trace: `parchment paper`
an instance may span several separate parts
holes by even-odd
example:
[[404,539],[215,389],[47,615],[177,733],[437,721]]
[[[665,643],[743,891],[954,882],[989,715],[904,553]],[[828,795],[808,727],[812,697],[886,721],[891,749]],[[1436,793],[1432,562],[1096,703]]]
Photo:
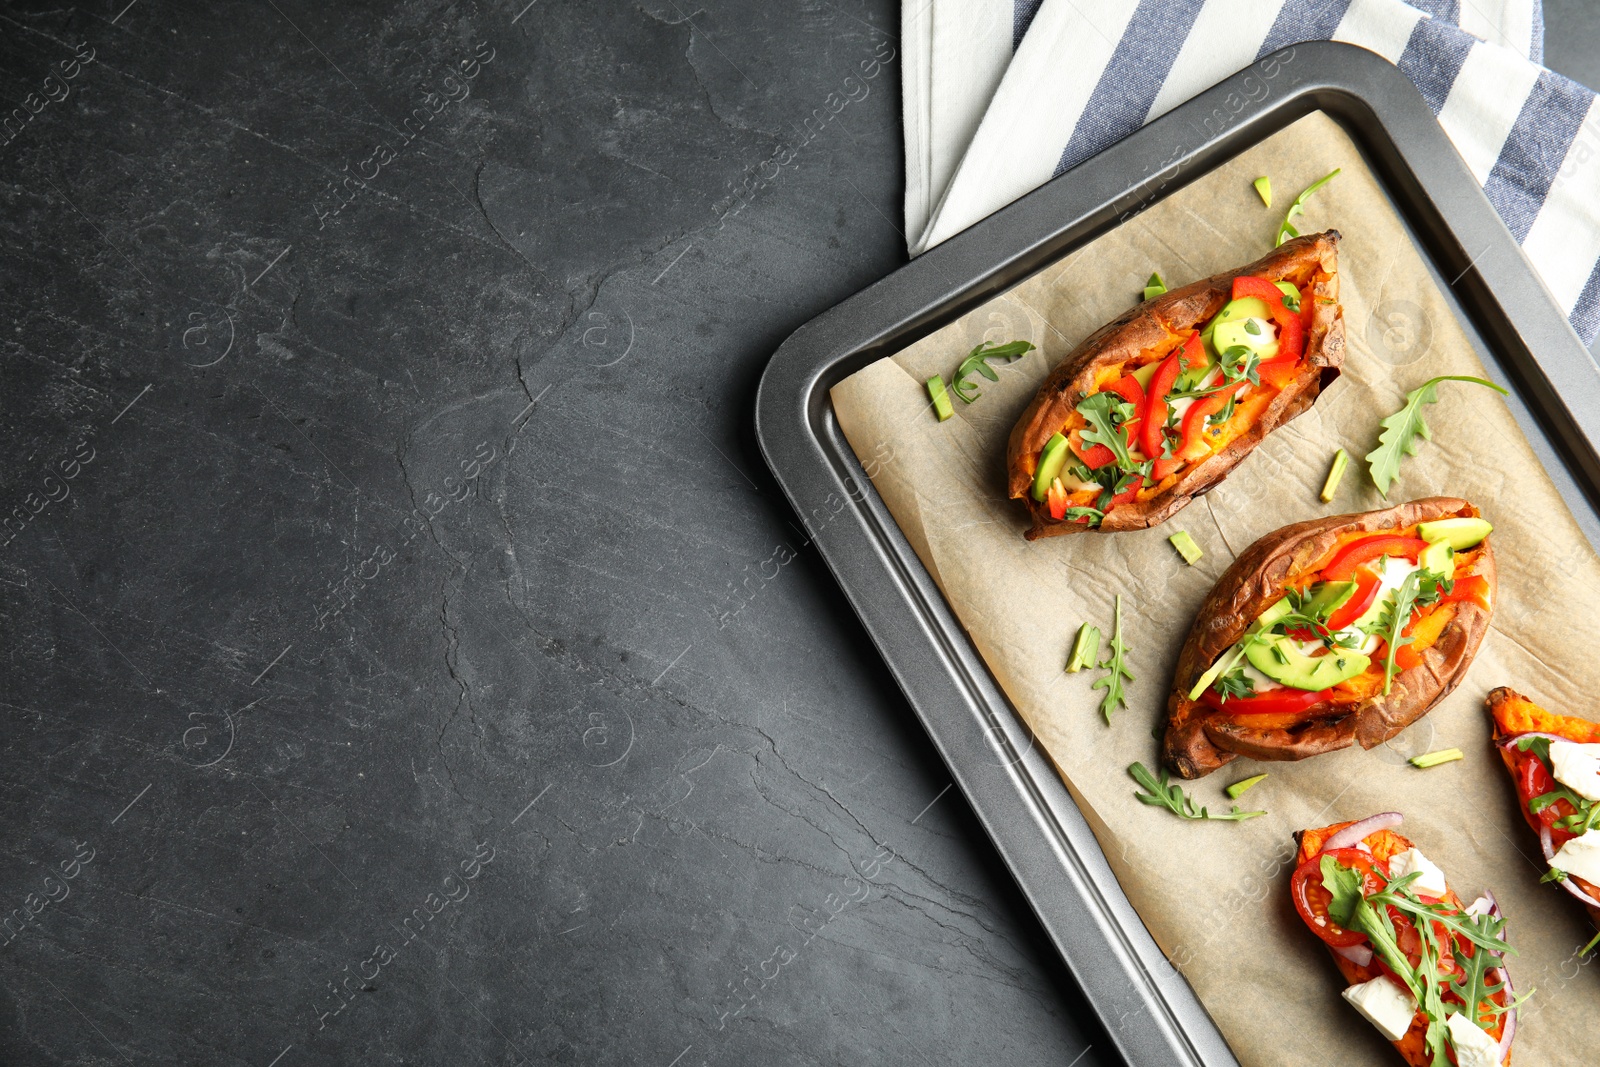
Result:
[[[1392,501],[1446,493],[1474,500],[1492,522],[1500,585],[1494,627],[1465,679],[1451,696],[1387,747],[1345,750],[1298,763],[1239,762],[1185,787],[1212,810],[1228,810],[1224,785],[1263,770],[1272,776],[1242,799],[1269,815],[1242,823],[1190,822],[1137,802],[1126,769],[1134,760],[1158,766],[1155,740],[1177,653],[1201,599],[1236,554],[1260,536],[1292,521],[1383,506],[1360,458],[1377,444],[1378,422],[1429,376],[1485,373],[1395,212],[1349,138],[1328,117],[1314,113],[937,333],[841,382],[831,393],[842,427],[858,455],[876,457],[874,483],[1007,694],[1071,787],[1139,915],[1211,1013],[1243,1064],[1399,1062],[1388,1043],[1337,996],[1344,982],[1288,902],[1293,830],[1395,809],[1407,816],[1402,831],[1442,868],[1465,900],[1492,887],[1506,912],[1516,988],[1539,988],[1524,1012],[1514,1059],[1524,1064],[1595,1062],[1600,1046],[1600,967],[1583,967],[1574,951],[1593,935],[1582,907],[1555,886],[1541,885],[1538,845],[1517,814],[1513,788],[1491,745],[1485,693],[1503,683],[1562,713],[1591,717],[1600,674],[1590,623],[1600,595],[1600,565],[1499,395],[1473,384],[1445,383],[1426,417],[1435,437],[1405,462]],[[1341,287],[1349,350],[1343,375],[1308,413],[1277,431],[1219,487],[1155,530],[1024,542],[1025,509],[1004,497],[1006,436],[1044,376],[1082,338],[1132,304],[1152,269],[1174,287],[1259,258],[1294,195],[1337,165],[1344,172],[1313,198],[1300,229],[1339,228]],[[1102,672],[1062,672],[1078,623],[1089,620],[1109,635],[1116,593],[1123,594],[1132,672],[1128,705],[1106,726],[1089,685]],[[1028,338],[1039,350],[999,370],[1000,383],[980,382],[983,397],[940,425],[930,411],[922,382],[935,372],[948,376],[975,343]],[[1353,461],[1332,504],[1317,499],[1335,448],[1345,447]],[[1404,763],[1408,755],[1458,745],[1467,759],[1423,772]],[[1165,539],[1188,529],[1206,555],[1189,568]],[[1269,174],[1277,200],[1265,209],[1250,184]]]

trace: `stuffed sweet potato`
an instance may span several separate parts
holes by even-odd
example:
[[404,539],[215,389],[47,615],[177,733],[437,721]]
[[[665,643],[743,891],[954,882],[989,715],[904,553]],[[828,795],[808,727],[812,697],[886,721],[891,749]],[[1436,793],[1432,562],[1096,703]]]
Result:
[[1347,984],[1343,999],[1385,1037],[1412,1067],[1453,1063],[1463,1067],[1488,1067],[1508,1064],[1517,1025],[1517,1001],[1504,957],[1514,952],[1506,940],[1505,923],[1493,894],[1488,891],[1465,907],[1439,868],[1396,830],[1403,818],[1392,812],[1296,833],[1297,865],[1289,887],[1294,906],[1309,930],[1326,945]]
[[1433,707],[1459,683],[1488,630],[1497,585],[1488,524],[1466,500],[1436,496],[1365,514],[1336,516],[1290,525],[1261,538],[1240,555],[1204,600],[1181,652],[1169,698],[1162,758],[1171,769],[1186,779],[1205,775],[1240,755],[1260,760],[1299,760],[1359,743],[1366,749],[1390,739]]
[[1253,264],[1172,290],[1138,305],[1080,343],[1047,378],[1011,432],[1007,454],[1009,496],[1024,501],[1034,520],[1027,539],[1094,530],[1107,532],[1156,526],[1218,483],[1272,431],[1306,410],[1340,371],[1345,351],[1337,272],[1337,230],[1292,239]]
[[1518,808],[1539,840],[1545,861],[1559,876],[1550,875],[1570,894],[1584,904],[1595,923],[1600,926],[1600,723],[1550,712],[1510,688],[1500,687],[1490,693],[1486,702],[1494,723],[1494,741],[1518,791]]

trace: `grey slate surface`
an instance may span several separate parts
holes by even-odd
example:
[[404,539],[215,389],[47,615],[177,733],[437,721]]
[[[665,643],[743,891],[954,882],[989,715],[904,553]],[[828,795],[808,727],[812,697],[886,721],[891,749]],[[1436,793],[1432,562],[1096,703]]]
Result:
[[819,561],[799,536],[750,436],[754,383],[786,333],[903,261],[896,5],[612,3],[188,4],[119,0],[75,9],[17,3],[0,10],[0,69],[12,107],[86,42],[93,55],[0,152],[4,272],[3,510],[28,516],[3,535],[0,901],[33,914],[0,948],[0,1064],[885,1064],[1066,1064],[1099,1038],[1083,1004]]
[[[0,1064],[774,1064],[1115,1063],[1106,1041],[775,488],[750,436],[753,387],[770,352],[797,325],[901,263],[898,5],[884,0],[681,7],[676,1],[338,4],[109,2],[75,8],[13,3],[0,8],[0,79],[9,110],[34,91],[49,101],[0,146],[1,380],[0,546],[1,898],[14,923],[0,935]],[[1593,56],[1597,20],[1576,5],[1550,5],[1551,55]]]

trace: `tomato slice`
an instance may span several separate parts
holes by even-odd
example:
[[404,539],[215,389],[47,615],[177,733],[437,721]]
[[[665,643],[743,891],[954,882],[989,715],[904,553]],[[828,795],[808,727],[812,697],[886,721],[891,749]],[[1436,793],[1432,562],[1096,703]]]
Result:
[[1324,886],[1321,866],[1322,856],[1332,857],[1340,866],[1360,872],[1363,880],[1362,891],[1367,894],[1377,891],[1383,883],[1371,855],[1354,847],[1324,852],[1307,860],[1299,866],[1292,876],[1290,890],[1297,912],[1314,934],[1331,946],[1348,947],[1367,941],[1365,933],[1345,929],[1337,924],[1327,912],[1333,896]]
[[1379,534],[1351,542],[1338,551],[1322,571],[1322,579],[1332,581],[1349,580],[1358,566],[1383,556],[1403,558],[1415,563],[1421,553],[1429,546],[1423,539],[1399,535]]
[[1515,779],[1524,809],[1530,821],[1536,826],[1541,824],[1549,828],[1553,846],[1558,848],[1575,835],[1555,827],[1554,823],[1562,817],[1573,814],[1575,810],[1567,800],[1559,800],[1534,813],[1526,807],[1531,800],[1554,790],[1557,784],[1543,761],[1532,751],[1515,753],[1516,764]]
[[1286,687],[1247,697],[1230,697],[1224,701],[1214,687],[1209,687],[1202,693],[1201,702],[1211,708],[1239,715],[1284,713],[1306,710],[1321,702],[1331,699],[1334,693],[1332,688],[1319,691],[1308,691]]

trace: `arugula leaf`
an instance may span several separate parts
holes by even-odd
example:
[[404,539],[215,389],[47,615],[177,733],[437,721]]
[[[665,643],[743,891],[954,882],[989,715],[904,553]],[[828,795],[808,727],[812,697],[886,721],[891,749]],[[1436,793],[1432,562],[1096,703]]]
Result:
[[1400,645],[1413,643],[1414,638],[1405,636],[1403,632],[1415,610],[1435,603],[1454,584],[1428,571],[1411,571],[1393,594],[1377,621],[1377,625],[1371,632],[1381,633],[1388,645],[1385,662],[1384,696],[1390,693],[1397,666],[1396,658]]
[[1416,455],[1419,437],[1428,441],[1432,437],[1421,413],[1422,405],[1437,402],[1436,386],[1444,381],[1463,381],[1485,386],[1505,395],[1509,395],[1506,389],[1492,382],[1472,376],[1447,375],[1433,378],[1406,395],[1406,403],[1400,410],[1381,420],[1382,431],[1378,447],[1365,456],[1373,483],[1385,498],[1399,471],[1404,455]]
[[1323,885],[1332,897],[1328,905],[1329,916],[1342,927],[1349,929],[1357,904],[1363,899],[1361,875],[1354,870],[1341,865],[1332,856],[1323,854],[1320,865]]
[[1110,672],[1091,685],[1091,689],[1102,689],[1106,691],[1099,708],[1109,726],[1114,709],[1119,706],[1126,707],[1126,702],[1123,681],[1136,681],[1135,676],[1126,668],[1126,654],[1129,650],[1122,640],[1122,599],[1119,593],[1115,598],[1114,623],[1107,659],[1098,666]]
[[1311,196],[1340,173],[1341,167],[1334,170],[1301,192],[1289,208],[1283,221],[1279,226],[1275,241],[1275,247],[1280,246],[1288,240],[1301,234],[1292,224],[1292,220],[1303,213],[1305,204]]
[[1239,821],[1267,814],[1263,811],[1242,811],[1235,804],[1230,812],[1213,815],[1203,806],[1197,806],[1178,784],[1169,784],[1169,774],[1163,769],[1158,779],[1138,761],[1129,767],[1129,773],[1146,792],[1135,792],[1136,799],[1148,805],[1165,807],[1179,817],[1192,820],[1208,820]]
[[[1463,946],[1454,956],[1462,972],[1450,980],[1447,990],[1459,996],[1462,1005],[1473,1006],[1465,1014],[1476,1024],[1480,1013],[1486,1009],[1499,1013],[1509,1009],[1493,1002],[1492,998],[1504,989],[1504,981],[1493,982],[1488,979],[1488,972],[1500,964],[1500,959],[1493,953],[1474,944],[1469,955]],[[1481,937],[1487,940],[1498,940],[1505,923],[1487,914],[1470,918]]]
[[951,390],[965,402],[972,403],[981,396],[973,383],[966,380],[968,375],[975,371],[991,381],[999,381],[998,375],[987,361],[997,359],[1003,359],[1009,362],[1021,357],[1036,347],[1032,343],[1020,340],[1002,344],[981,343],[962,361],[950,385]]
[[1091,428],[1081,433],[1081,439],[1086,443],[1103,445],[1110,450],[1119,469],[1130,470],[1137,466],[1132,459],[1122,429],[1123,425],[1134,416],[1134,405],[1126,401],[1117,393],[1106,391],[1093,394],[1078,404],[1075,409],[1086,419]]
[[1066,508],[1065,517],[1068,521],[1076,521],[1087,518],[1089,527],[1098,527],[1104,519],[1104,512],[1096,508],[1090,507],[1077,506]]
[[1247,698],[1255,695],[1254,682],[1244,672],[1241,665],[1218,677],[1214,686],[1224,703],[1231,697]]
[[1515,743],[1515,747],[1520,751],[1525,752],[1532,751],[1548,768],[1552,765],[1549,747],[1552,739],[1545,737],[1521,737]]

